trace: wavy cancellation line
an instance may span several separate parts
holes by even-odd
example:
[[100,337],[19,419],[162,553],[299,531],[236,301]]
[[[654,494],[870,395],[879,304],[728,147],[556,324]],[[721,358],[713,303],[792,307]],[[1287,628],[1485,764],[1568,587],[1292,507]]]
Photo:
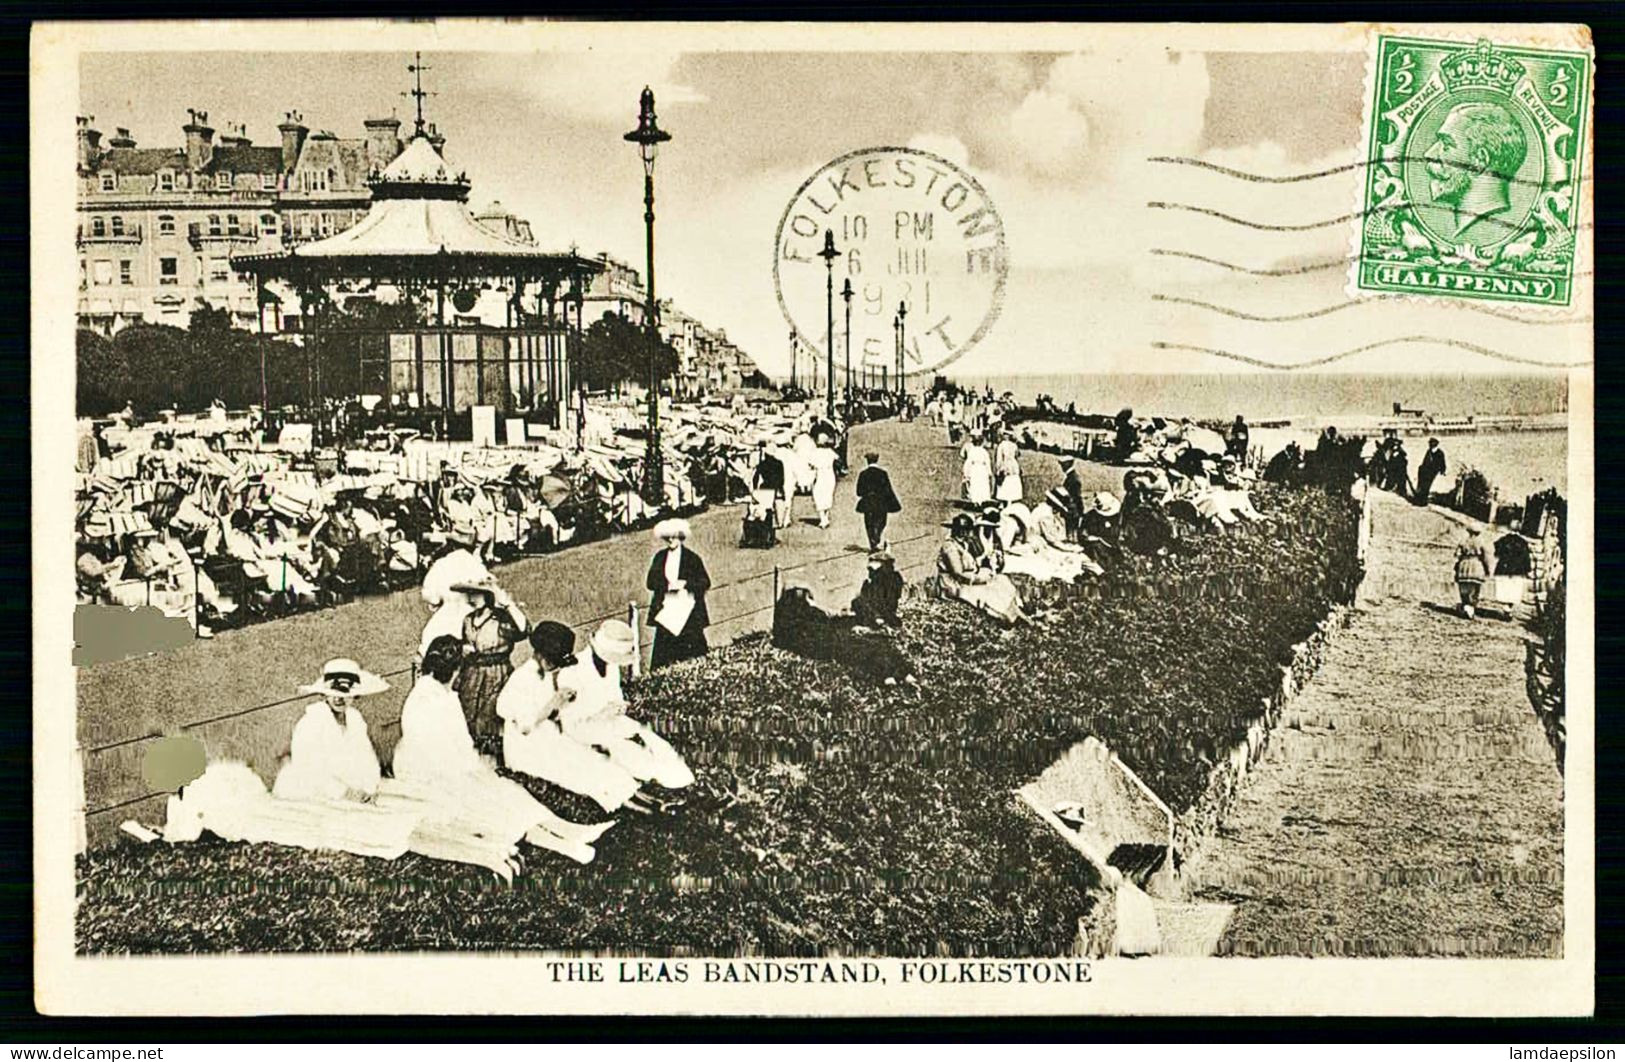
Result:
[[[1232,178],[1255,183],[1280,184],[1303,182],[1340,174],[1367,167],[1377,162],[1396,162],[1427,161],[1425,157],[1419,158],[1404,156],[1391,159],[1367,159],[1322,170],[1292,175],[1276,176],[1257,174],[1190,157],[1154,156],[1145,160],[1150,163],[1187,166],[1206,170]],[[1497,174],[1510,183],[1540,185],[1544,182],[1510,174]],[[1581,183],[1588,183],[1594,180],[1594,176],[1588,172],[1580,177]]]
[[[1187,251],[1163,248],[1152,248],[1149,253],[1153,255],[1182,258],[1253,276],[1276,277],[1292,276],[1344,267],[1357,260],[1357,256],[1346,256],[1313,262],[1300,266],[1277,268],[1254,268]],[[1573,277],[1585,277],[1594,275],[1594,270],[1574,271]],[[1580,227],[1590,227],[1589,223]]]
[[1324,356],[1293,362],[1281,362],[1198,345],[1157,341],[1151,344],[1154,349],[1190,351],[1230,360],[1256,367],[1284,371],[1292,371],[1321,367],[1361,353],[1383,348],[1407,344],[1434,344],[1467,351],[1494,360],[1510,363],[1553,369],[1592,367],[1593,361],[1556,362],[1516,355],[1460,340],[1440,336],[1413,335],[1381,340]]
[[[1390,207],[1382,204],[1358,211],[1317,221],[1298,224],[1275,224],[1242,218],[1208,207],[1178,202],[1148,201],[1146,206],[1151,209],[1188,212],[1210,217],[1240,226],[1260,231],[1283,232],[1302,232],[1338,226],[1352,221],[1388,211]],[[1497,218],[1480,217],[1478,223],[1500,228],[1509,233],[1518,232],[1518,227]],[[1583,222],[1575,227],[1575,231],[1593,228],[1594,222]]]
[[[1281,323],[1309,320],[1327,316],[1355,306],[1379,302],[1412,301],[1411,297],[1397,294],[1375,295],[1345,301],[1314,310],[1282,315],[1255,314],[1187,297],[1157,293],[1152,295],[1152,300],[1186,305],[1207,310],[1240,320],[1265,323]],[[1442,307],[1475,313],[1515,323],[1535,325],[1567,325],[1593,323],[1593,316],[1587,315],[1570,317],[1552,316],[1533,318],[1466,302],[1451,301],[1439,303]]]

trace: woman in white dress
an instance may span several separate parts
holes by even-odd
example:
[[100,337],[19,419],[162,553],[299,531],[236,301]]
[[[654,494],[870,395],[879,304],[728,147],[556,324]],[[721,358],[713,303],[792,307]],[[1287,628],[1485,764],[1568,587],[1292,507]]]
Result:
[[650,728],[625,714],[628,706],[622,690],[620,667],[631,663],[636,653],[634,634],[628,624],[618,620],[608,620],[594,633],[587,655],[559,674],[559,686],[575,691],[574,700],[564,705],[559,712],[564,733],[580,744],[603,750],[614,763],[638,779],[671,789],[685,788],[695,782],[694,774],[674,748]]
[[309,705],[293,732],[290,754],[269,794],[256,775],[242,764],[216,763],[171,799],[164,835],[170,841],[194,840],[205,828],[227,840],[283,844],[314,850],[335,850],[392,859],[409,850],[433,858],[479,865],[509,881],[518,868],[516,841],[484,832],[407,788],[383,779],[365,720],[353,706],[357,698],[386,691],[389,683],[347,659],[334,659],[325,664],[321,681],[300,688],[323,698]]
[[1012,434],[1005,432],[996,446],[994,457],[994,466],[997,482],[995,496],[997,500],[1012,503],[1019,503],[1023,501],[1024,489],[1019,461],[1019,449]]
[[[1040,580],[1073,581],[1086,572],[1097,575],[1103,574],[1103,569],[1089,558],[1081,546],[1065,541],[1064,526],[1046,502],[1039,505],[1047,528],[1040,525],[1040,517],[1019,501],[1006,506],[1001,515],[998,532],[1005,551],[1005,571],[1014,574],[1024,574]],[[1059,546],[1051,542],[1059,523]]]
[[836,464],[837,456],[832,446],[821,442],[808,453],[808,460],[813,469],[812,493],[820,528],[829,528],[830,514],[833,504],[836,485]]
[[961,447],[963,491],[965,500],[979,507],[992,500],[993,491],[991,458],[980,436],[973,436]]
[[498,697],[497,712],[504,722],[503,761],[510,770],[536,777],[595,800],[606,812],[623,808],[645,814],[669,809],[669,804],[642,792],[640,780],[602,752],[570,738],[564,731],[560,713],[579,696],[575,689],[561,682],[561,671],[576,664],[573,632],[562,624],[543,620],[529,634],[534,658],[516,668]]
[[462,643],[455,635],[441,635],[432,642],[424,656],[421,674],[404,704],[400,722],[402,734],[392,760],[394,778],[401,787],[415,787],[421,799],[460,810],[460,815],[474,822],[489,822],[496,834],[521,836],[533,845],[559,853],[584,864],[595,858],[592,845],[614,822],[583,826],[560,818],[517,783],[497,775],[493,765],[478,753],[468,730],[460,700],[452,685],[461,665]]

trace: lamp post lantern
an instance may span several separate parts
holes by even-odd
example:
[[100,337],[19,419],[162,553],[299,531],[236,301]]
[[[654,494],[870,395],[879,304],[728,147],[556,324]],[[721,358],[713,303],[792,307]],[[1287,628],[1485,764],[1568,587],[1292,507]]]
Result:
[[835,258],[842,254],[835,247],[832,229],[826,229],[824,236],[824,245],[819,254],[826,262],[826,413],[826,417],[832,421],[834,417],[834,400],[833,377],[834,364],[833,321],[833,265]]
[[644,499],[651,505],[658,506],[664,502],[662,459],[658,418],[659,372],[658,368],[659,338],[655,278],[654,239],[654,194],[653,173],[659,144],[671,140],[671,135],[657,126],[653,91],[647,85],[641,94],[637,129],[625,134],[623,139],[639,145],[644,172],[644,192],[647,264],[645,325],[649,334],[648,436],[646,450],[644,484]]
[[901,407],[906,395],[905,376],[906,326],[907,307],[905,303],[900,302],[897,314],[897,391],[899,402],[899,416],[901,416]]
[[854,293],[849,276],[844,279],[841,295],[844,301],[845,317],[845,372],[844,376],[845,398],[845,420],[851,421],[853,392],[851,372],[851,304]]

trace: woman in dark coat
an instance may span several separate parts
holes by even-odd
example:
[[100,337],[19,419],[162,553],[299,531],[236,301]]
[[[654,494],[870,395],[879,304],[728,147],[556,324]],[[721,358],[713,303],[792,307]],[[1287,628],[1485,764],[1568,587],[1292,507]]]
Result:
[[[710,621],[704,598],[711,582],[699,556],[685,546],[690,533],[688,521],[668,518],[655,526],[654,535],[665,544],[651,559],[646,585],[652,595],[648,620],[655,631],[650,664],[651,670],[679,661],[704,655],[709,650],[704,632]],[[661,623],[662,611],[675,594],[692,598],[692,608],[678,633],[673,633]]]
[[502,722],[496,711],[497,698],[513,670],[511,655],[515,645],[526,637],[528,630],[525,616],[511,597],[489,578],[480,581],[454,584],[451,589],[468,595],[472,609],[463,620],[461,634],[465,654],[454,684],[462,705],[471,736],[478,743],[489,743],[502,737]]

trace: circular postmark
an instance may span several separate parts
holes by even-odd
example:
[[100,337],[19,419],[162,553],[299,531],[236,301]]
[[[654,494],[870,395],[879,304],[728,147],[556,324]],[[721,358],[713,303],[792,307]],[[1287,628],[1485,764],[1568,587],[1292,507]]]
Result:
[[[848,153],[822,166],[797,189],[784,210],[775,232],[774,279],[778,302],[798,346],[816,357],[819,375],[824,374],[833,330],[835,380],[844,380],[849,352],[853,383],[896,382],[901,337],[903,373],[911,377],[948,366],[988,334],[1001,309],[1008,268],[1004,223],[982,185],[961,167],[928,151],[899,147],[873,147]],[[825,232],[831,233],[836,256],[827,268]],[[841,293],[848,280],[852,293],[849,303]],[[905,308],[900,335],[897,325],[900,307]]]

